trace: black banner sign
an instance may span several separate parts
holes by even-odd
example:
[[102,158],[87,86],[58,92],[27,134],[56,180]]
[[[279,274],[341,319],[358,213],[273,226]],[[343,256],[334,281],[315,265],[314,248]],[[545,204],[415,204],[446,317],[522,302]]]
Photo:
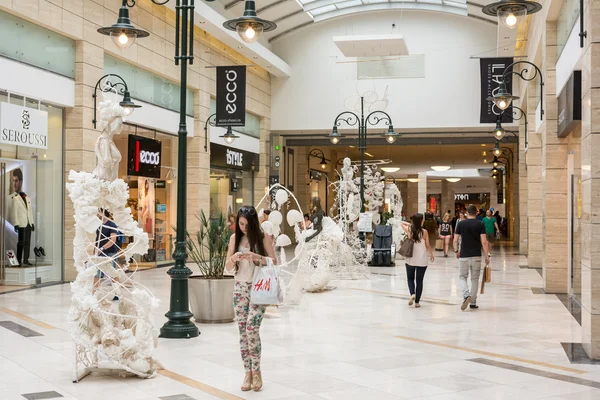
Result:
[[[498,91],[502,76],[506,68],[513,63],[513,58],[508,57],[504,58],[480,58],[481,95],[480,123],[495,123],[502,111],[495,106],[493,102],[488,101],[487,98],[493,96]],[[510,109],[502,116],[502,122],[507,123],[513,123],[513,117],[512,110]],[[507,75],[511,79],[507,79],[506,86],[508,91],[512,94],[512,75]]]
[[139,176],[153,178],[160,178],[161,166],[161,148],[162,146],[160,141],[133,135],[129,135],[128,140],[128,152],[127,173],[131,176]]
[[211,153],[211,165],[222,168],[231,169],[251,171],[254,165],[254,170],[258,172],[259,164],[259,154],[211,143],[210,147]]
[[245,126],[246,92],[246,66],[221,66],[216,68],[216,126]]

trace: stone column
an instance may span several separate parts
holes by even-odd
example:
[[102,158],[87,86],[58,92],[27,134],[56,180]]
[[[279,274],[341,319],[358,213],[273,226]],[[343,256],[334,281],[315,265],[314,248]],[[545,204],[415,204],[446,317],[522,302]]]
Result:
[[582,242],[581,265],[582,337],[582,344],[589,357],[596,360],[600,359],[600,246],[598,246],[600,235],[600,208],[598,200],[600,196],[600,143],[600,75],[598,71],[600,56],[600,17],[597,11],[599,6],[591,2],[586,2],[584,18],[588,35],[585,41],[582,70],[582,117],[581,150],[582,206],[581,229]]
[[568,182],[567,170],[568,158],[568,144],[567,139],[557,138],[558,122],[558,102],[556,96],[556,61],[557,57],[556,22],[547,21],[544,39],[544,73],[545,77],[544,106],[545,112],[544,121],[545,132],[541,134],[542,150],[542,220],[543,268],[544,288],[547,293],[568,293],[568,275],[569,271],[568,260],[569,245],[567,239],[569,235],[567,218],[568,214],[567,202]]
[[[539,268],[543,266],[542,225],[542,183],[541,178],[542,174],[541,151],[541,134],[531,129],[529,136],[529,148],[526,156],[528,184],[527,195],[527,215],[528,233],[527,237],[528,243],[528,266],[531,268]],[[532,84],[528,91],[528,119],[530,122],[530,128],[535,127],[536,116],[537,100],[535,95],[536,91]]]
[[454,195],[454,184],[451,183],[443,179],[441,183],[441,197],[442,217],[449,209],[451,212],[451,217],[454,217],[455,204]]
[[[406,195],[406,200],[404,206],[405,211],[406,209],[406,215],[408,219],[418,212],[418,203],[419,197],[418,182],[407,182]],[[416,179],[419,177],[416,175],[408,177],[411,179]]]
[[419,175],[418,190],[418,201],[417,208],[418,212],[424,214],[427,210],[427,173],[422,171]]
[[519,130],[518,164],[515,168],[515,172],[518,173],[518,221],[518,239],[519,253],[522,255],[528,255],[528,170],[526,160],[526,142],[524,121],[522,120]]

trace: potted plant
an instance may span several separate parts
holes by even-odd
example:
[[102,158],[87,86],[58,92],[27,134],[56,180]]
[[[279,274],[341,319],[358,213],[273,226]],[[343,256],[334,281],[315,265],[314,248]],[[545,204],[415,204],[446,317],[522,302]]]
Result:
[[200,275],[191,276],[189,280],[190,300],[190,307],[196,321],[202,323],[221,323],[230,322],[234,320],[233,297],[234,281],[233,276],[224,276],[226,257],[230,235],[225,218],[221,213],[216,219],[208,219],[202,210],[199,217],[200,223],[200,228],[198,232],[193,234],[186,231],[186,245],[189,258],[197,265],[200,271]]

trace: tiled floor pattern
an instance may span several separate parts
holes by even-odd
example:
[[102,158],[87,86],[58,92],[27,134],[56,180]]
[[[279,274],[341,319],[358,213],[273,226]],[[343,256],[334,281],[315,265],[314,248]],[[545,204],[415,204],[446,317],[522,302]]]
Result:
[[[258,393],[239,391],[243,373],[239,357],[236,324],[200,325],[201,336],[195,339],[172,340],[160,339],[156,355],[166,368],[154,379],[121,378],[118,374],[97,373],[76,384],[72,383],[73,349],[66,317],[70,303],[70,285],[53,286],[0,295],[0,321],[11,324],[0,324],[0,399],[51,398],[102,400],[276,399],[297,400],[322,399],[428,399],[432,400],[539,399],[553,400],[600,399],[600,365],[576,362],[581,352],[571,361],[561,343],[581,343],[581,326],[555,295],[533,294],[532,289],[541,287],[541,277],[536,270],[519,267],[526,264],[526,258],[514,255],[514,249],[499,249],[492,259],[493,279],[478,300],[479,310],[461,312],[456,260],[440,258],[427,269],[422,308],[408,308],[405,272],[401,262],[394,268],[373,268],[368,280],[331,282],[337,290],[316,294],[306,294],[300,305],[270,309],[262,327],[264,390]],[[170,281],[164,268],[137,274],[138,279],[153,290],[163,303],[154,315],[158,325],[162,325],[168,306]],[[30,330],[42,336],[29,336]]]

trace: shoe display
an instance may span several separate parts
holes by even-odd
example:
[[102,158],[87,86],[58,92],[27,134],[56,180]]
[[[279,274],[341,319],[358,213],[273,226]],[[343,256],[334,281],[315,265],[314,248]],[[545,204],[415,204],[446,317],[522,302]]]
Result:
[[41,253],[37,247],[34,247],[33,251],[34,251],[35,256],[39,258],[42,257]]
[[45,257],[46,255],[45,251],[44,251],[43,247],[40,246],[38,249],[42,256]]
[[471,301],[471,296],[466,296],[468,297],[465,297],[463,302],[461,306],[461,310],[464,311],[467,307]]

